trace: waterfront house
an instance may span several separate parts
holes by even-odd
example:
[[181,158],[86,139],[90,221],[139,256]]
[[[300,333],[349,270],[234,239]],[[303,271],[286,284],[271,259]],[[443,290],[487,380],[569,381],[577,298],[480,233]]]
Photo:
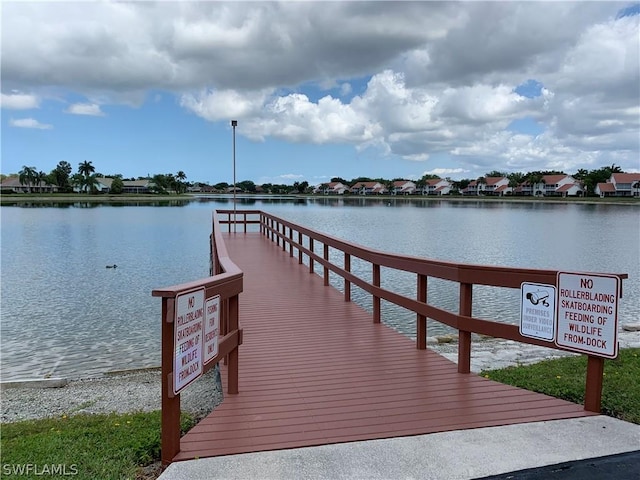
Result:
[[532,182],[528,180],[518,185],[514,190],[514,195],[527,196],[582,196],[584,193],[584,188],[581,183],[575,180],[572,176],[564,174],[556,175],[545,175],[541,177],[539,181]]
[[350,187],[350,192],[354,194],[367,195],[379,195],[387,193],[388,191],[382,183],[373,181],[371,182],[358,182]]
[[36,184],[21,184],[19,178],[20,177],[6,177],[0,184],[0,188],[3,192],[22,193],[53,193],[58,192],[59,189],[57,185],[52,185],[42,181]]
[[605,183],[598,183],[595,189],[595,193],[601,197],[609,196],[628,197],[640,197],[640,173],[614,173]]
[[322,193],[325,195],[342,195],[348,190],[347,186],[340,182],[331,182],[329,183],[324,183],[319,185],[314,189],[313,193]]
[[512,189],[509,185],[509,180],[505,177],[484,177],[477,180],[473,180],[469,184],[461,193],[464,195],[495,195],[500,196],[512,193]]
[[406,180],[400,180],[398,181],[394,181],[392,185],[392,189],[391,193],[394,195],[411,195],[416,193],[416,185],[414,182]]
[[428,195],[445,195],[449,194],[452,188],[452,183],[445,179],[428,179],[426,183],[422,193]]

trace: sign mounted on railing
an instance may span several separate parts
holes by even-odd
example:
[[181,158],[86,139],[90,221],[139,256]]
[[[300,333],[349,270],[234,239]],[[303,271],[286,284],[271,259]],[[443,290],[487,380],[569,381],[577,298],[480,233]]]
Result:
[[617,338],[618,322],[618,301],[620,289],[620,280],[617,276],[609,275],[600,275],[558,272],[557,332],[556,345],[579,352],[609,358],[616,358],[618,353],[618,342]]
[[555,303],[556,291],[555,286],[551,285],[524,282],[521,286],[521,305],[520,334],[527,337],[553,341],[555,337]]
[[208,364],[218,353],[219,326],[220,310],[220,295],[218,295],[207,299],[205,306],[204,340],[204,365]]
[[183,389],[203,373],[203,354],[202,350],[204,330],[204,320],[205,288],[177,295],[175,300],[174,339],[175,348],[173,370],[173,390],[176,395]]

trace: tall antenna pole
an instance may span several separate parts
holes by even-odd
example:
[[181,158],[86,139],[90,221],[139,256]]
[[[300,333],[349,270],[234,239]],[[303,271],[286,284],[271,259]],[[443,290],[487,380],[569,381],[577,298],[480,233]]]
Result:
[[234,229],[234,233],[236,233],[236,173],[236,137],[235,133],[237,124],[237,120],[231,120],[231,124],[233,131],[233,205],[234,223],[233,221]]

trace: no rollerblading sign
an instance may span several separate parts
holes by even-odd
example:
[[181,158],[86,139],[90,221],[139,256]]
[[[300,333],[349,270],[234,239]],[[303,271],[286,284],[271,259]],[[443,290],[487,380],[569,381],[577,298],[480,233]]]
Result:
[[618,353],[617,331],[618,327],[618,299],[620,295],[620,279],[615,276],[558,272],[558,279],[556,345],[579,352],[609,358],[616,358]]

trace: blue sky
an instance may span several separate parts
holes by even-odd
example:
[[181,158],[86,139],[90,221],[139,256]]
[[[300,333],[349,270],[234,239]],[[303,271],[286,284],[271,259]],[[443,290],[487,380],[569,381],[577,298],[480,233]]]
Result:
[[1,174],[17,173],[25,164],[49,173],[62,159],[74,165],[89,160],[99,173],[132,177],[184,171],[189,181],[232,182],[232,119],[238,120],[236,140],[237,181],[249,179],[257,183],[324,182],[335,176],[350,179],[359,176],[416,179],[427,173],[455,179],[474,178],[493,170],[510,172],[554,169],[572,173],[615,163],[627,171],[640,171],[640,127],[639,4],[626,2],[294,2],[226,3],[2,2]]

